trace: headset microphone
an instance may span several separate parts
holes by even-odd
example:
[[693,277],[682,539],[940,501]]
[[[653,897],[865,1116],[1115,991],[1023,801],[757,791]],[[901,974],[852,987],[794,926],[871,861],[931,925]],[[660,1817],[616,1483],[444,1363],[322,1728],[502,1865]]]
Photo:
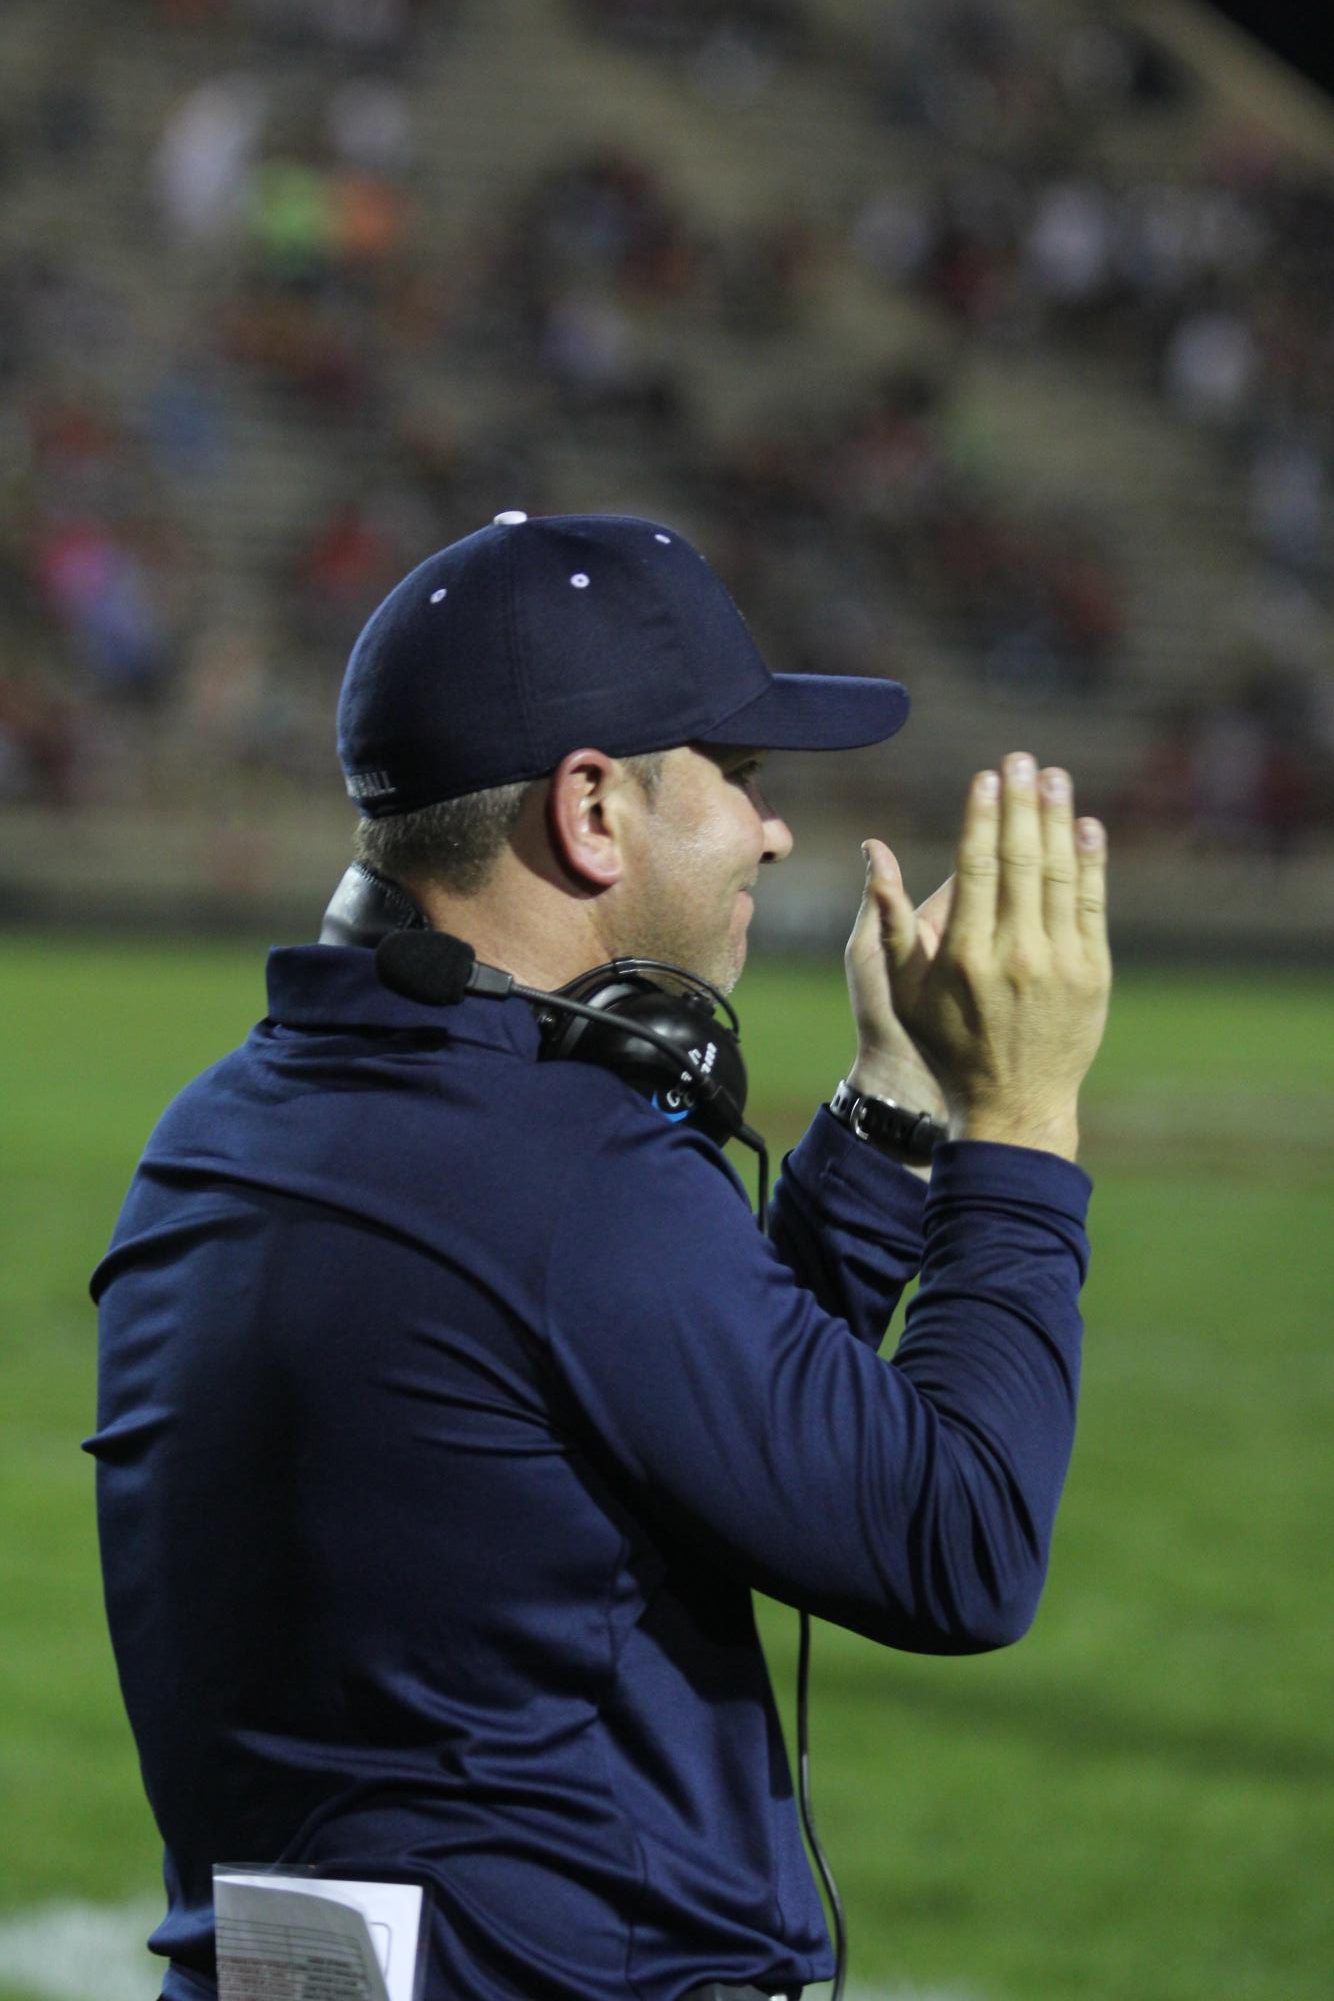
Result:
[[443,1007],[460,1003],[468,992],[484,992],[504,999],[515,989],[511,975],[478,963],[474,949],[462,939],[438,931],[402,930],[389,933],[376,946],[376,969],[381,982],[399,995],[425,1005]]

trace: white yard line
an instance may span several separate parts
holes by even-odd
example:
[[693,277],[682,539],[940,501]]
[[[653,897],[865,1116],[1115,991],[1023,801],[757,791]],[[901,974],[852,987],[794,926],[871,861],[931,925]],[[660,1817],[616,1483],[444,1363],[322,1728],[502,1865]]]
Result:
[[[161,1899],[147,1898],[112,1907],[79,1902],[55,1902],[27,1911],[0,1916],[0,1987],[39,2001],[156,2001],[163,1963],[146,1953],[143,1941],[163,1915]],[[979,2001],[977,1996],[918,1989],[872,1990],[850,1987],[846,2001]],[[828,1987],[807,1988],[808,2001],[827,2001]]]

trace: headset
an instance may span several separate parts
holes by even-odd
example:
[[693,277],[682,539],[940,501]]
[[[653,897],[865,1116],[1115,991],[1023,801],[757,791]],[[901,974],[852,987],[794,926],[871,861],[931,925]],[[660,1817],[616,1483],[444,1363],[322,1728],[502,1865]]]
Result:
[[[324,915],[318,942],[374,949],[378,976],[389,989],[425,1005],[449,1007],[472,993],[496,999],[522,998],[534,1008],[540,1035],[539,1060],[577,1060],[601,1065],[622,1077],[667,1119],[699,1130],[720,1145],[733,1137],[755,1150],[758,1160],[758,1222],[763,1231],[768,1223],[768,1155],[764,1140],[743,1121],[747,1083],[737,1013],[718,988],[684,968],[649,958],[618,959],[590,969],[554,992],[523,986],[507,972],[478,961],[470,944],[432,928],[424,911],[399,884],[360,861],[347,868]],[[800,1608],[796,1719],[799,1812],[803,1831],[828,1901],[834,1938],[836,1970],[830,2001],[840,2001],[847,1971],[846,1922],[839,1891],[816,1831],[811,1801],[808,1735],[810,1616]]]
[[540,1034],[539,1060],[580,1060],[607,1068],[624,1079],[668,1120],[695,1128],[720,1145],[735,1137],[755,1151],[759,1161],[761,1223],[767,1222],[768,1158],[764,1141],[743,1119],[748,1085],[736,1010],[715,986],[689,970],[652,958],[623,958],[589,969],[556,991],[525,987],[501,969],[482,965],[465,942],[432,929],[422,909],[400,885],[359,861],[347,869],[325,913],[319,943],[372,947],[382,984],[424,1005],[451,1006],[472,992],[496,998],[519,997],[532,1004]]

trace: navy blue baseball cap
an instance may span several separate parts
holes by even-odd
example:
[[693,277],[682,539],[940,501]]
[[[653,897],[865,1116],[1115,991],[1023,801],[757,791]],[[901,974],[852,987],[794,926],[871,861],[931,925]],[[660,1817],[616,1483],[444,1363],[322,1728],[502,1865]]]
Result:
[[371,616],[351,652],[338,707],[338,749],[349,795],[368,818],[403,813],[479,790],[545,775],[570,751],[587,746],[623,757],[695,743],[774,749],[847,749],[884,740],[906,721],[909,699],[900,684],[888,679],[772,674],[726,589],[700,554],[672,528],[627,516],[528,517],[515,511],[429,557],[400,582]]

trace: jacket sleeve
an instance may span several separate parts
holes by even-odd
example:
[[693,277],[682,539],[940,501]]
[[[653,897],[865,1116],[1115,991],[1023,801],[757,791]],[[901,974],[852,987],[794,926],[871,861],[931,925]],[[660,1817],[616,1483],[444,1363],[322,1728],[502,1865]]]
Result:
[[[940,1149],[926,1200],[922,1281],[892,1361],[867,1346],[868,1279],[832,1276],[827,1245],[809,1287],[758,1230],[717,1152],[688,1134],[644,1128],[612,1138],[568,1184],[549,1259],[545,1321],[550,1348],[577,1442],[665,1531],[770,1595],[893,1646],[921,1652],[972,1652],[1012,1642],[1030,1625],[1042,1587],[1056,1509],[1073,1441],[1089,1182],[1081,1170],[1048,1154],[965,1141]],[[874,1234],[867,1212],[846,1223],[851,1259],[875,1268]],[[893,1287],[891,1251],[880,1269],[881,1301]],[[831,1308],[841,1293],[862,1326]]]
[[781,1258],[828,1313],[844,1318],[858,1339],[878,1348],[903,1290],[920,1269],[927,1184],[920,1177],[849,1135],[823,1106],[798,1146],[786,1157],[771,1206],[770,1235]]

